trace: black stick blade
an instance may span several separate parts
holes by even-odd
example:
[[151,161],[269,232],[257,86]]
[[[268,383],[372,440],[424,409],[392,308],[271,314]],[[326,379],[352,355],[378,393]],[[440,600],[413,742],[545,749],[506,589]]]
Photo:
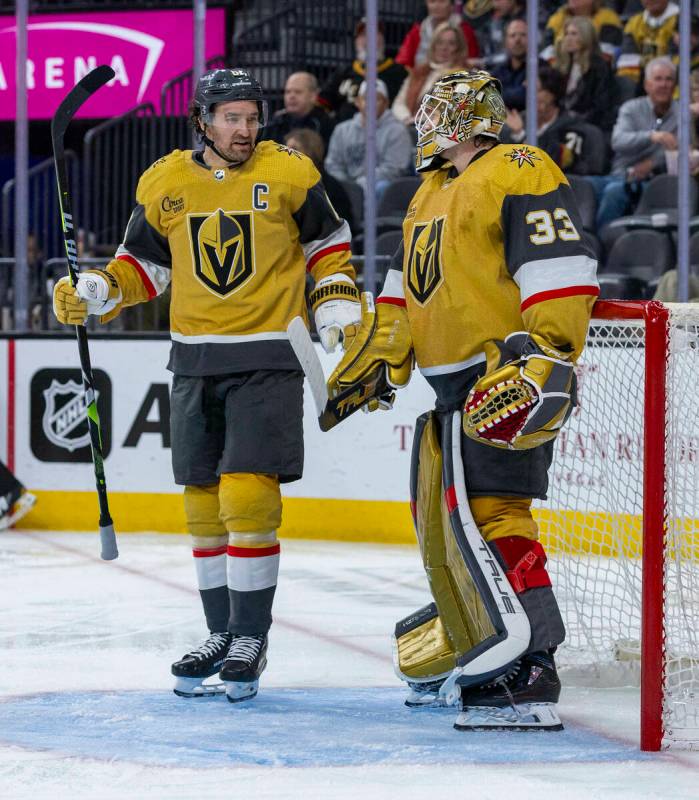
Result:
[[114,70],[109,65],[100,65],[83,77],[66,96],[55,113],[51,123],[52,135],[55,143],[57,135],[61,138],[69,123],[83,104],[97,91],[115,76]]

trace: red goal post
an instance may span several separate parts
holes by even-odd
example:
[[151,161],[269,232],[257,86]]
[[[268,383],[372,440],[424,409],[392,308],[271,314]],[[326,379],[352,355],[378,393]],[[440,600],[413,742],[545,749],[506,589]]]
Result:
[[580,403],[556,442],[549,497],[536,511],[569,636],[557,655],[564,676],[567,671],[576,678],[619,685],[638,679],[641,691],[641,749],[655,750],[672,745],[699,749],[699,391],[699,305],[650,302],[597,301],[586,346],[577,367]]

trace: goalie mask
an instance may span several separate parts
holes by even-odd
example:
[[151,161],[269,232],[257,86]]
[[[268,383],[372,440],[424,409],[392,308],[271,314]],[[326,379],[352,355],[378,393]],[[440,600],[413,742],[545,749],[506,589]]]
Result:
[[438,155],[460,143],[481,135],[498,139],[506,117],[506,109],[502,99],[500,82],[485,71],[458,71],[446,75],[437,80],[428,93],[424,95],[415,118],[415,123],[418,135],[416,162],[417,172],[423,172],[438,168],[442,162]]

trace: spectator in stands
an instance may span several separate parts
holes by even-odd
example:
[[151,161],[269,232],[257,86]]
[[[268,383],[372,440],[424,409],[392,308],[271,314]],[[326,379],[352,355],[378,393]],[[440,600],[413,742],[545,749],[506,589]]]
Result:
[[[355,58],[351,65],[341,68],[334,73],[320,91],[317,100],[318,104],[333,113],[337,122],[351,119],[357,111],[356,100],[359,88],[366,75],[366,23],[363,18],[356,26],[354,36]],[[389,94],[389,101],[393,103],[407,75],[406,68],[385,55],[384,24],[379,20],[377,35],[377,76],[386,84]]]
[[[475,16],[470,16],[468,4],[464,10],[465,16],[474,29],[479,44],[480,54],[480,65],[492,72],[493,65],[503,62],[505,58],[505,44],[506,30],[510,22],[524,17],[524,2],[520,0],[491,0],[486,11]],[[472,7],[472,14],[476,10]]]
[[438,25],[433,34],[429,49],[427,62],[416,65],[404,82],[391,108],[394,115],[405,124],[411,126],[423,96],[442,75],[465,67],[467,59],[467,46],[460,26],[451,22],[446,22]]
[[290,75],[287,79],[284,90],[284,108],[276,113],[263,131],[263,139],[270,139],[282,144],[286,135],[294,128],[307,128],[317,131],[327,145],[334,125],[333,121],[324,109],[316,105],[318,86],[315,76],[307,72],[297,72]]
[[[377,80],[376,174],[376,192],[378,200],[387,186],[393,179],[406,174],[409,163],[412,159],[412,142],[405,125],[398,121],[388,107],[389,100],[387,87],[381,80]],[[357,99],[359,112],[350,120],[338,124],[332,135],[325,164],[327,172],[342,181],[355,181],[366,191],[365,159],[366,139],[365,132],[366,110],[366,82],[362,82]]]
[[670,53],[673,35],[677,29],[679,9],[677,4],[668,0],[642,0],[643,11],[632,16],[625,25],[621,53],[617,65],[617,74],[639,81],[643,68],[651,59]]
[[524,110],[526,103],[526,89],[525,85],[526,73],[527,33],[527,22],[522,19],[514,19],[507,26],[505,37],[505,61],[492,67],[491,74],[499,80],[502,86],[502,95],[507,109]]
[[563,37],[556,43],[553,65],[566,78],[566,88],[562,107],[572,115],[595,125],[610,133],[616,118],[616,87],[611,67],[601,55],[594,26],[588,17],[571,17],[565,24]]
[[[693,74],[699,70],[699,16],[695,15],[691,17],[690,34],[690,69]],[[672,56],[673,62],[678,66],[679,60],[679,30],[675,29],[669,51]]]
[[622,24],[618,15],[611,9],[603,6],[602,0],[567,0],[566,4],[559,8],[548,20],[544,35],[544,48],[541,53],[541,57],[546,60],[551,61],[555,55],[554,46],[563,37],[566,22],[573,17],[580,16],[589,18],[596,30],[602,54],[609,61],[613,63],[622,42]]
[[647,96],[630,99],[621,105],[612,136],[613,161],[611,174],[607,176],[590,176],[586,179],[592,183],[598,198],[597,227],[600,231],[608,223],[630,211],[633,203],[640,195],[642,188],[652,176],[666,171],[666,151],[677,151],[678,107],[673,97],[676,81],[676,69],[669,57],[660,57],[650,60],[645,68],[644,88]]
[[346,191],[340,182],[326,171],[324,167],[324,161],[326,149],[323,141],[319,134],[313,130],[300,128],[292,130],[285,138],[284,143],[289,147],[309,157],[320,173],[322,182],[332,206],[340,217],[348,221],[353,230],[358,223],[353,218],[352,206]]
[[[556,69],[544,64],[539,68],[537,87],[537,143],[554,161],[565,172],[576,174],[587,174],[592,171],[585,140],[585,130],[575,118],[561,110],[561,103],[565,93],[565,79]],[[515,109],[508,109],[506,126],[501,136],[501,141],[506,144],[523,142],[525,138],[525,116]]]
[[455,9],[455,4],[449,0],[426,0],[427,16],[420,23],[416,22],[408,32],[402,43],[395,61],[411,69],[417,64],[425,63],[428,59],[429,46],[432,37],[437,26],[445,22],[451,22],[461,26],[467,45],[469,59],[478,57],[480,52],[475,34],[471,26],[461,18]]

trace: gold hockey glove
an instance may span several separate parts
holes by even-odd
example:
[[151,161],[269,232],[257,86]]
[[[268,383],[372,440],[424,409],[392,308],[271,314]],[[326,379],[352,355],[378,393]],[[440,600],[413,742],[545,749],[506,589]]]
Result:
[[473,387],[466,398],[463,417],[463,427],[465,434],[474,440],[500,448],[518,450],[531,449],[553,439],[570,415],[575,404],[575,381],[574,368],[569,355],[551,346],[538,335],[519,332],[509,335],[505,342],[493,340],[486,342],[484,348],[487,360],[486,373]]
[[89,314],[103,315],[111,311],[121,301],[122,293],[116,277],[110,273],[102,270],[88,270],[80,274],[76,286],[72,285],[69,277],[63,277],[54,285],[53,300],[53,307],[55,316],[60,323],[70,325],[83,325]]
[[408,325],[407,312],[404,307],[388,303],[374,303],[371,293],[361,293],[362,310],[361,321],[358,326],[346,326],[345,331],[345,354],[328,380],[329,405],[337,406],[341,419],[358,408],[367,406],[370,410],[391,408],[395,397],[395,390],[408,384],[414,364],[412,341]]

